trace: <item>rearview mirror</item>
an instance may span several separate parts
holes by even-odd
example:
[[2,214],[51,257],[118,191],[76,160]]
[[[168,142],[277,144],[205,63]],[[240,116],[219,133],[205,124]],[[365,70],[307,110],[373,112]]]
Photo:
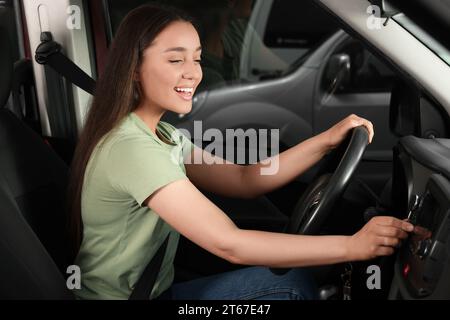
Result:
[[382,17],[391,17],[399,12],[395,7],[388,3],[388,1],[384,0],[371,0],[370,2],[374,5],[379,7],[380,9],[381,18]]

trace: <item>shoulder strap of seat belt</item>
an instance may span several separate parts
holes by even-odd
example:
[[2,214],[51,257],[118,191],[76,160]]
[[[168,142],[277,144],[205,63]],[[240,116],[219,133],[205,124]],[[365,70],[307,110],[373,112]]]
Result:
[[163,261],[170,236],[170,232],[165,240],[158,250],[155,255],[146,267],[129,298],[129,300],[148,300],[155,284]]
[[73,62],[69,59],[61,52],[62,48],[61,45],[54,41],[50,32],[41,32],[41,44],[36,48],[35,59],[39,64],[47,65],[54,69],[58,73],[66,78],[70,82],[84,90],[92,95],[93,95],[95,87],[95,80],[88,75]]

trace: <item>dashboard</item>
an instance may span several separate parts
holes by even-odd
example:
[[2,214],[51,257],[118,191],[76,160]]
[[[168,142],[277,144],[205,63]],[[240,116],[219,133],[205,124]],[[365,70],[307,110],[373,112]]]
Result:
[[449,239],[450,231],[450,139],[423,139],[412,136],[408,136],[400,139],[398,144],[394,151],[393,197],[394,209],[397,212],[407,213],[407,218],[415,225],[415,229],[403,245],[396,259],[394,275],[389,295],[389,299],[450,299],[450,243]]

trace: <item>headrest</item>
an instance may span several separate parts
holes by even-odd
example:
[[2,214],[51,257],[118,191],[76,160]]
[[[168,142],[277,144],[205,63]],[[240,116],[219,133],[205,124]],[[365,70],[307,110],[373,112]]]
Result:
[[4,27],[0,26],[0,71],[0,108],[3,108],[7,101],[9,97],[11,89],[13,73],[13,65],[14,63],[11,50],[11,45],[9,37],[8,32]]

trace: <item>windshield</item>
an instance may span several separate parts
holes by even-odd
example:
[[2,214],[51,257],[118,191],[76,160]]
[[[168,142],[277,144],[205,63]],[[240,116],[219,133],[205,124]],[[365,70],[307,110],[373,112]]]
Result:
[[450,66],[450,51],[444,47],[444,46],[428,33],[421,28],[410,19],[401,12],[393,17],[393,19],[425,45],[437,55],[445,62]]

